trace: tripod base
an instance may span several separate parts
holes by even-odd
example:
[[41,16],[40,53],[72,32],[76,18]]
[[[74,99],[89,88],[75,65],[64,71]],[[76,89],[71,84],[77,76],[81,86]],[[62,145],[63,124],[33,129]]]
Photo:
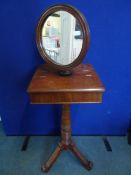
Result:
[[48,172],[48,171],[52,166],[55,162],[63,150],[67,150],[67,149],[73,152],[75,156],[79,159],[82,164],[87,170],[91,170],[93,166],[93,163],[85,158],[80,152],[76,146],[72,143],[68,145],[64,145],[61,141],[49,159],[42,167],[42,171],[47,172]]
[[62,139],[49,159],[43,166],[42,164],[42,171],[47,172],[48,172],[48,171],[53,165],[63,150],[69,150],[79,159],[82,164],[87,170],[91,170],[93,166],[93,163],[85,158],[82,153],[81,153],[73,142],[71,138],[71,131],[70,120],[70,116],[69,105],[65,104],[67,105],[63,105],[62,117],[61,128],[61,135]]

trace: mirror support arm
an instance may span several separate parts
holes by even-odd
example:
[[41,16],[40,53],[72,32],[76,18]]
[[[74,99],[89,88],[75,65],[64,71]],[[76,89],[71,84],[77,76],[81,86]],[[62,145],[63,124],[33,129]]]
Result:
[[72,71],[70,70],[59,70],[58,73],[60,76],[68,76],[72,75]]

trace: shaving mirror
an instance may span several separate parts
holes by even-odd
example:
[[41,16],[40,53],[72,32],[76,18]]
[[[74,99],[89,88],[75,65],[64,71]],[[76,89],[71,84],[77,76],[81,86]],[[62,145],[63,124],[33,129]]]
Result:
[[87,23],[84,17],[78,10],[71,6],[67,5],[56,5],[47,9],[42,15],[38,23],[36,33],[36,39],[37,47],[41,56],[50,66],[58,71],[60,75],[68,75],[72,74],[72,68],[80,64],[84,58],[89,47],[90,36],[89,33],[89,28]]

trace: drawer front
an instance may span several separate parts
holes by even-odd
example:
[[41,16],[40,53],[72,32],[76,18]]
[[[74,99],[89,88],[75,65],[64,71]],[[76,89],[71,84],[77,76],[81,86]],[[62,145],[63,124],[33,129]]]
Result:
[[30,93],[30,100],[32,104],[58,104],[75,103],[101,103],[102,101],[102,92],[49,92],[47,93]]

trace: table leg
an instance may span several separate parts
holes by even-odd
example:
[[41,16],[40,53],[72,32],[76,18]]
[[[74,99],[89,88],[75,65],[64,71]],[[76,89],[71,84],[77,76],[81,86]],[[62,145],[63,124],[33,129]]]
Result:
[[48,171],[52,166],[55,162],[59,156],[63,149],[62,145],[60,144],[59,144],[49,159],[42,167],[42,171],[47,172],[48,172]]
[[93,163],[85,158],[83,154],[79,151],[75,144],[71,143],[73,144],[70,144],[70,148],[69,148],[75,155],[80,161],[87,170],[91,170],[93,166]]
[[63,107],[62,111],[61,128],[61,141],[54,152],[46,163],[42,166],[42,170],[45,172],[46,172],[50,169],[57,159],[62,151],[65,150],[69,149],[70,150],[74,153],[76,157],[80,160],[83,165],[87,170],[91,170],[93,166],[93,163],[88,160],[80,153],[78,149],[74,144],[72,141],[71,136],[71,127],[70,112],[70,108],[69,104],[64,104]]

